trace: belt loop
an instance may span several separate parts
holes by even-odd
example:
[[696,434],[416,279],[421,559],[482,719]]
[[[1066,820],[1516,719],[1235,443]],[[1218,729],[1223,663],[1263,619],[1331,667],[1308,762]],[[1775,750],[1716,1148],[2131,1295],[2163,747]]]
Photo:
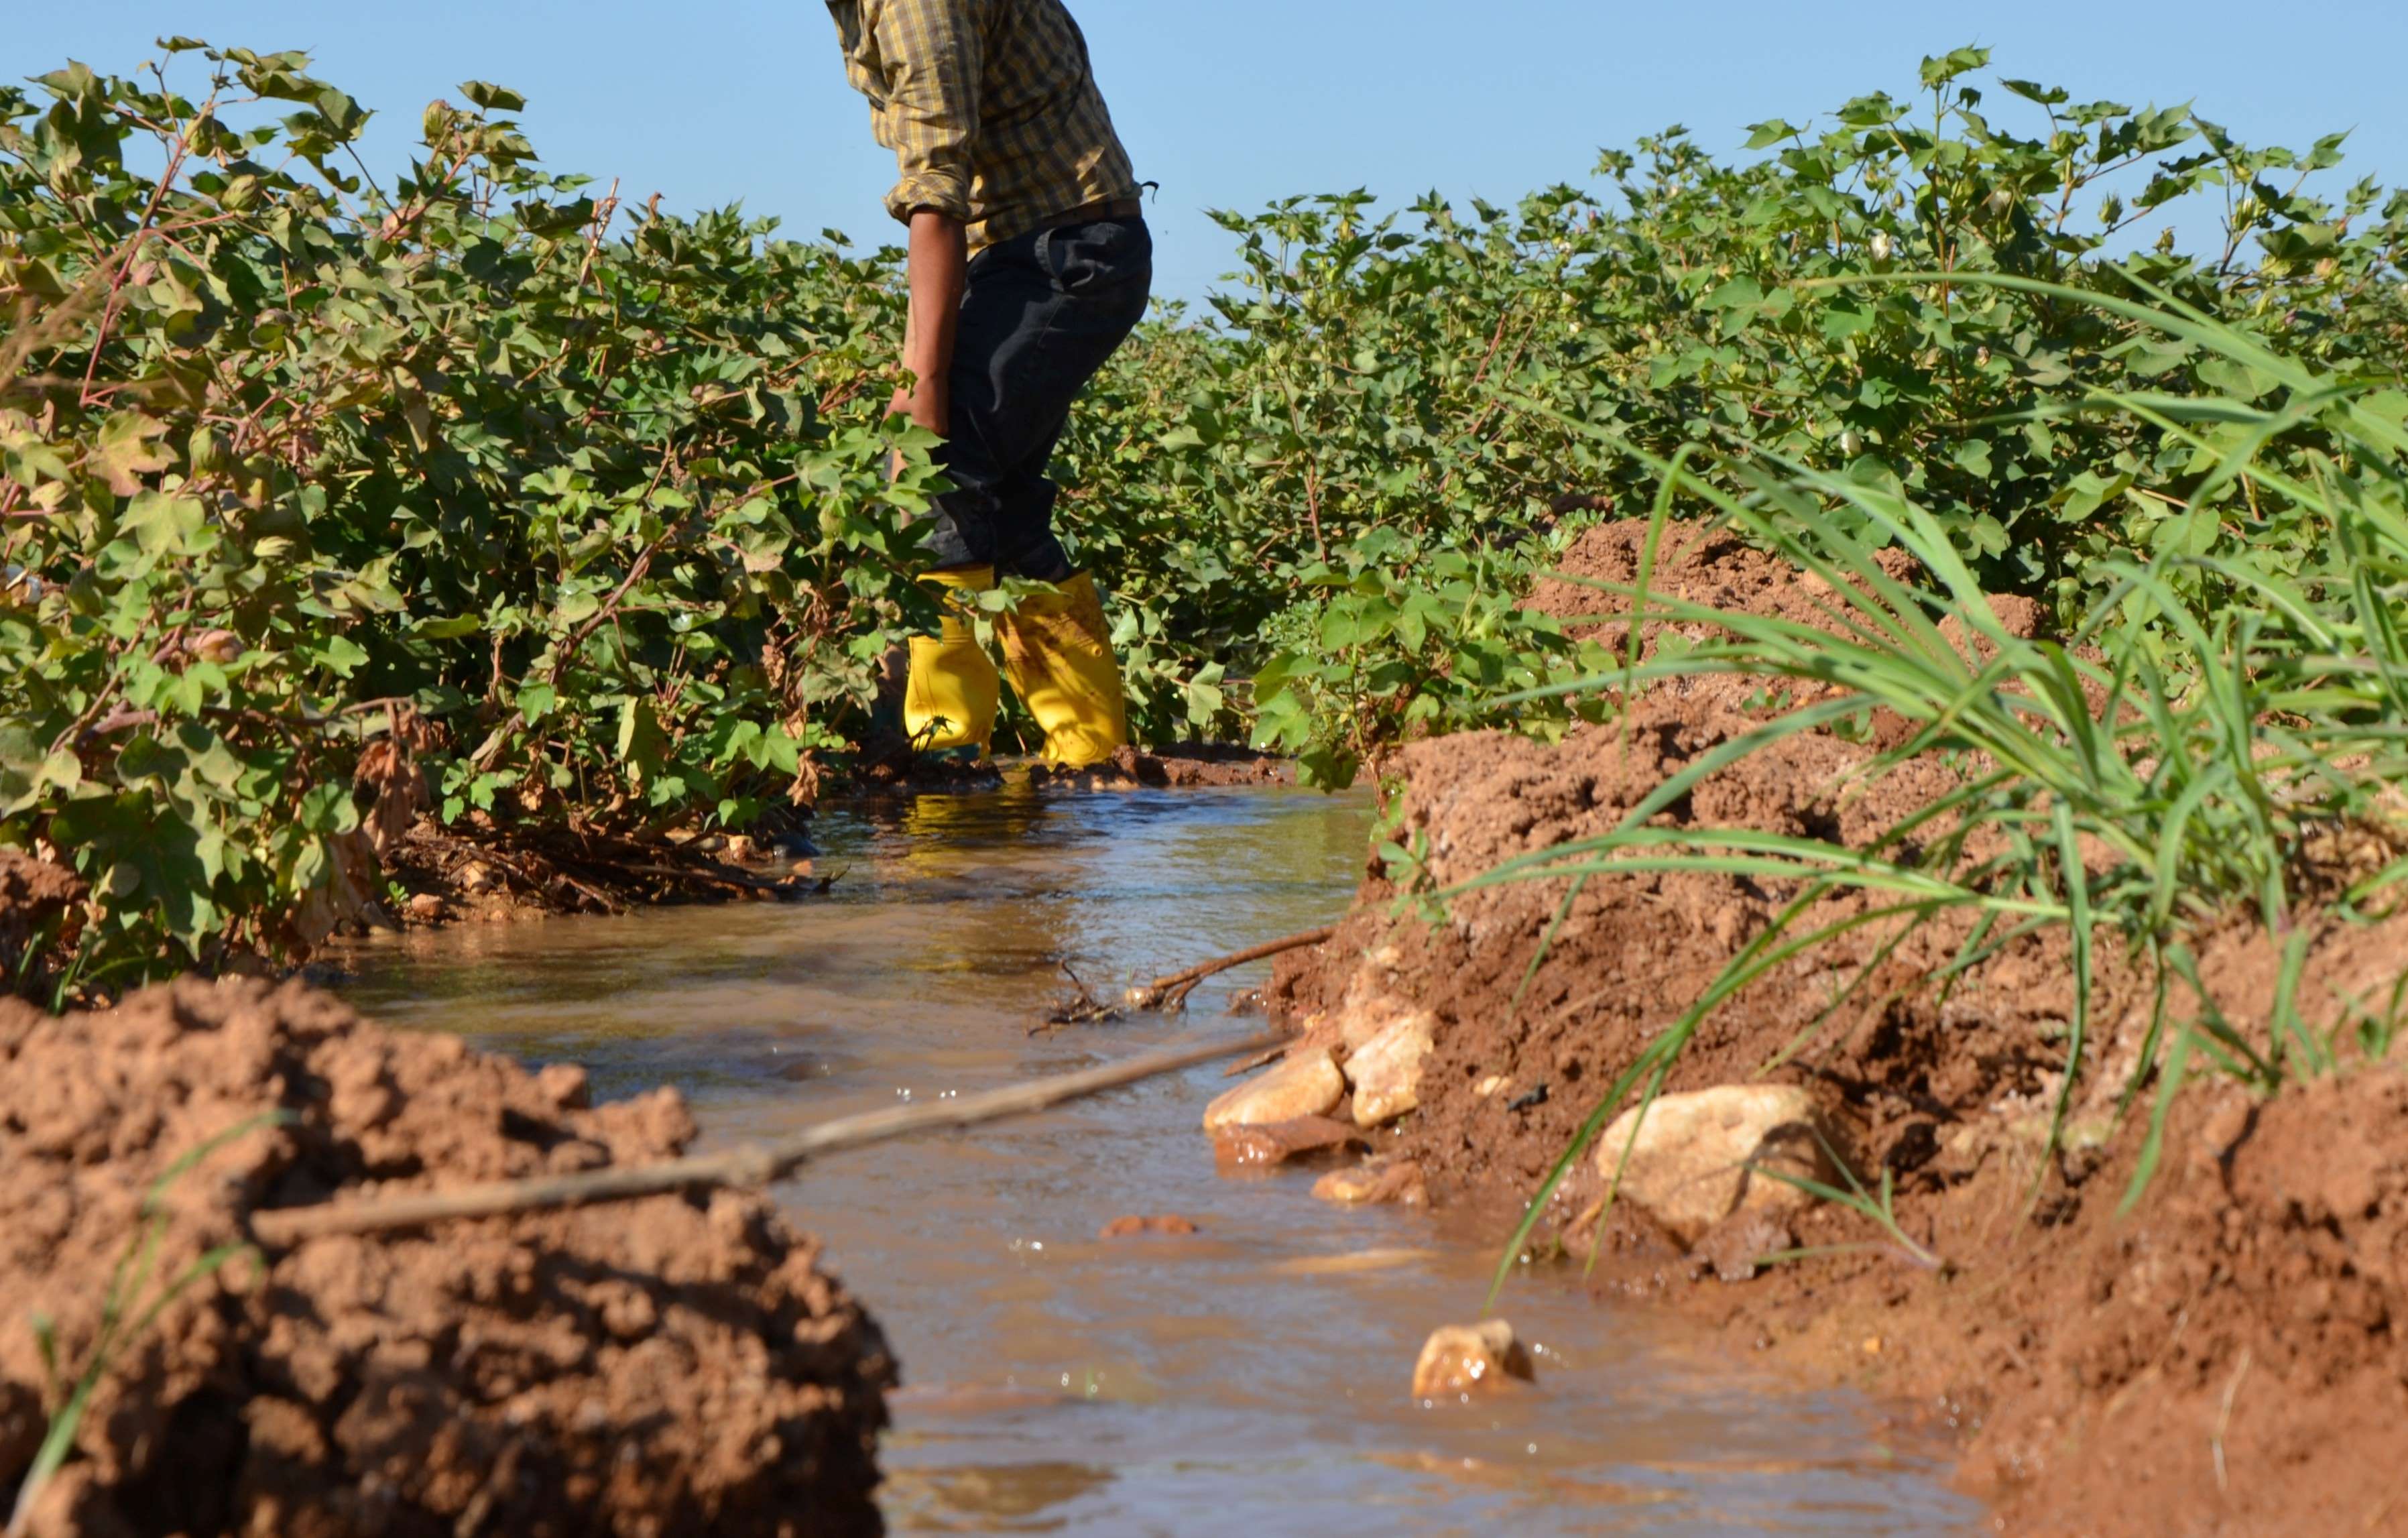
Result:
[[1039,267],[1050,271],[1049,252],[1051,237],[1054,232],[1053,227],[1049,225],[1038,233],[1034,248],[1034,258]]

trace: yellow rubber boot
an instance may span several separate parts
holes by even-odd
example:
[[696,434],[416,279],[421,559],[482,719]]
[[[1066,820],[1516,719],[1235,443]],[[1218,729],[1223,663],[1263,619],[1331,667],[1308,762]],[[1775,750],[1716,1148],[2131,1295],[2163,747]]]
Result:
[[[990,742],[1000,693],[1000,680],[995,665],[978,642],[968,620],[949,603],[938,636],[910,639],[903,710],[905,729],[915,750],[937,752],[973,749],[982,756]],[[922,580],[951,591],[980,592],[995,586],[992,567],[928,573]]]
[[1122,681],[1092,577],[1082,572],[1061,581],[1055,592],[1024,596],[1015,612],[997,617],[1006,671],[1013,689],[1045,734],[1043,755],[1048,763],[1064,768],[1083,768],[1108,759],[1128,740]]

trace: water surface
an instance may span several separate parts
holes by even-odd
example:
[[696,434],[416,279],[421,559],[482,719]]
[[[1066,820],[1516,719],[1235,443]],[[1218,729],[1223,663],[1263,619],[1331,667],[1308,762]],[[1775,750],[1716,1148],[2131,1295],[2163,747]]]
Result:
[[[1596,1305],[1564,1277],[1522,1282],[1502,1310],[1537,1349],[1541,1388],[1473,1405],[1417,1406],[1407,1392],[1412,1358],[1431,1328],[1477,1317],[1491,1257],[1415,1211],[1338,1211],[1310,1197],[1311,1171],[1232,1179],[1216,1173],[1197,1116],[1224,1080],[1211,1066],[1025,1119],[834,1156],[782,1190],[796,1219],[826,1240],[825,1262],[868,1302],[901,1358],[906,1385],[883,1454],[889,1524],[901,1532],[1929,1534],[1967,1531],[1976,1508],[1947,1491],[1929,1450],[1893,1445],[1865,1403],[1754,1374],[1655,1316]],[[1199,988],[1187,1016],[1030,1032],[1069,966],[1098,992],[1334,918],[1359,878],[1369,812],[1363,800],[1252,790],[1039,797],[1022,790],[942,798],[824,817],[818,870],[843,872],[826,898],[416,933],[364,949],[351,996],[385,1020],[461,1033],[529,1060],[584,1062],[606,1096],[674,1081],[690,1094],[709,1145],[782,1133],[833,1114],[990,1087],[1246,1024],[1222,1017],[1231,991],[1261,981],[1261,966]],[[1098,1241],[1100,1227],[1125,1214],[1182,1214],[1201,1228],[1193,1238]]]

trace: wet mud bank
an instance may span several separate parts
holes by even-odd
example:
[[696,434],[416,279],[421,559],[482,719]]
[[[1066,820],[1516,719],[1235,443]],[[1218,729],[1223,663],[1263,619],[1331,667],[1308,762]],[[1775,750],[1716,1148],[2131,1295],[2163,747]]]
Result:
[[[387,846],[381,863],[407,894],[398,913],[380,916],[410,927],[517,921],[567,913],[615,914],[661,905],[789,899],[825,895],[838,872],[819,861],[811,808],[788,808],[746,834],[678,832],[638,839],[574,829],[469,826],[451,830],[423,819]],[[1293,785],[1296,768],[1288,761],[1227,744],[1189,744],[1147,751],[1125,747],[1105,763],[1074,771],[1025,761],[962,766],[946,760],[904,758],[869,766],[853,780],[830,786],[829,806],[920,795],[988,791],[1015,783],[1052,792]],[[33,911],[17,894],[13,868],[0,864],[0,959],[6,959],[19,910]]]
[[875,1533],[875,1447],[896,1367],[880,1330],[766,1196],[724,1191],[447,1224],[424,1232],[316,1239],[278,1253],[250,1243],[252,1214],[372,1189],[388,1192],[651,1161],[681,1152],[696,1129],[676,1090],[592,1105],[585,1071],[564,1064],[534,1071],[446,1036],[391,1032],[303,985],[187,979],[134,995],[113,1011],[55,1017],[0,1000],[0,1490],[18,1488],[64,1396],[93,1360],[113,1308],[131,1325],[165,1296],[156,1316],[116,1336],[76,1434],[74,1455],[30,1508],[31,1533]]
[[[1928,985],[1964,937],[1937,925],[1890,950],[1874,925],[1776,967],[1710,1018],[1664,1080],[1662,1112],[1695,1130],[1692,1151],[1635,1146],[1619,1200],[1604,1204],[1611,1157],[1584,1156],[1544,1215],[1540,1255],[1598,1256],[1594,1286],[1702,1322],[1733,1353],[1865,1388],[1956,1439],[1959,1484],[1989,1502],[1994,1531],[2164,1535],[2408,1532],[2399,1471],[2408,1455],[2408,1073],[2377,1063],[2263,1100],[2200,1077],[2176,1106],[2146,1194],[2121,1211],[2145,1150],[2153,1081],[2128,1111],[2124,1098],[2153,1013],[2155,981],[2112,958],[2100,968],[2089,1045],[2059,1147],[2048,1140],[2074,1001],[2063,939],[2018,941],[1945,990]],[[1782,898],[1738,876],[1663,872],[1594,875],[1569,900],[1566,879],[1484,887],[1454,899],[1439,924],[1395,914],[1395,891],[1372,878],[1329,944],[1282,960],[1267,996],[1302,1037],[1283,1070],[1319,1085],[1291,1110],[1364,1122],[1378,1161],[1455,1219],[1485,1222],[1500,1241],[1607,1087],[1772,919]],[[1643,695],[1621,720],[1548,746],[1497,733],[1442,739],[1404,752],[1405,839],[1422,841],[1433,885],[1465,881],[1510,857],[1606,831],[1680,767],[1754,727],[1773,705],[1745,681],[1710,679]],[[1945,793],[1947,767],[1918,762],[1871,784],[1852,778],[1895,726],[1874,719],[1870,742],[1802,735],[1700,782],[1675,818],[1860,843]],[[2296,1007],[2311,1030],[2352,1030],[2381,1010],[2408,959],[2408,918],[2369,924],[2314,918]],[[1707,536],[1668,553],[1656,583],[1693,600],[1824,624],[1828,590],[1731,539]],[[2237,926],[2200,947],[2204,1000],[2243,1034],[2262,1037],[2283,971],[2279,943]],[[1874,1188],[1888,1172],[1899,1233],[1756,1171],[1770,1167],[1835,1183],[1834,1160]],[[1621,524],[1593,531],[1567,563],[1578,574],[1631,581],[1641,528]],[[1548,583],[1533,601],[1566,618],[1595,615],[1613,600],[1570,583]],[[1415,1066],[1404,1114],[1354,1115],[1370,1082],[1393,1109],[1398,1043]],[[2036,611],[2000,600],[2010,628],[2037,625]],[[2203,1001],[2177,986],[2173,1016],[2199,1015]],[[1620,642],[1620,625],[1590,620],[1583,629]]]

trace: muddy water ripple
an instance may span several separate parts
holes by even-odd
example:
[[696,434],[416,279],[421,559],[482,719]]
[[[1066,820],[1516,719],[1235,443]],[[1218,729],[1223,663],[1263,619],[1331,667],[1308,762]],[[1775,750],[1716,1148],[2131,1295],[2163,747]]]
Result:
[[[1197,1119],[1220,1073],[1209,1067],[1031,1119],[835,1157],[786,1188],[788,1204],[888,1330],[907,1380],[883,1455],[889,1523],[900,1532],[1930,1534],[1966,1531],[1976,1510],[1945,1489],[1930,1449],[1893,1445],[1863,1403],[1753,1375],[1657,1321],[1590,1303],[1566,1280],[1524,1283],[1503,1309],[1538,1349],[1541,1389],[1474,1406],[1418,1407],[1406,1391],[1413,1356],[1430,1328],[1477,1315],[1489,1256],[1414,1212],[1338,1212],[1310,1197],[1308,1171],[1236,1180],[1216,1174]],[[1187,1016],[1028,1033],[1067,963],[1099,991],[1335,917],[1359,876],[1368,805],[1300,792],[1249,791],[1037,797],[1021,791],[943,798],[824,817],[819,870],[844,872],[824,900],[469,928],[387,941],[353,957],[352,999],[387,1021],[456,1030],[528,1060],[584,1062],[606,1095],[668,1079],[686,1088],[710,1144],[780,1133],[829,1115],[992,1086],[1245,1023],[1222,1018],[1230,990],[1260,981],[1259,967],[1198,990]],[[1098,1241],[1098,1229],[1122,1214],[1188,1216],[1197,1235]]]

